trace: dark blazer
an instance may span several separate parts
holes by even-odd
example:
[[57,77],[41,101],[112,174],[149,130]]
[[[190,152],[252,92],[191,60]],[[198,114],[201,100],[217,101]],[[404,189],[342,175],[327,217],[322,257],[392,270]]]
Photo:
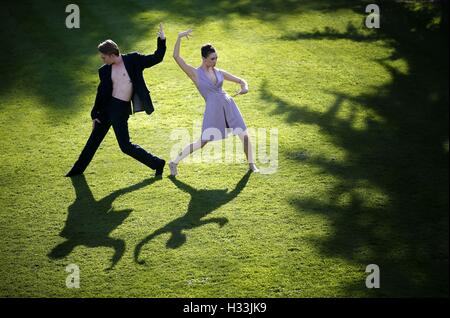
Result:
[[[154,110],[150,94],[143,77],[143,70],[159,63],[163,60],[166,49],[166,39],[163,40],[158,37],[157,42],[157,50],[152,54],[148,55],[144,55],[137,52],[133,52],[122,56],[125,67],[132,82],[133,87],[132,100],[132,108],[129,109],[129,114],[131,114],[145,110],[146,113],[150,115]],[[91,115],[92,119],[104,117],[105,113],[105,110],[112,96],[113,82],[112,84],[111,74],[112,66],[105,64],[99,68],[98,72],[99,74],[100,82],[97,89],[97,93]]]

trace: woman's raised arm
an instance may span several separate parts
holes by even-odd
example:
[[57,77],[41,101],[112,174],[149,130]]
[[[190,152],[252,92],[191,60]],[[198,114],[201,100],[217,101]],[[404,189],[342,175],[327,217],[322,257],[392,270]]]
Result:
[[174,48],[173,56],[175,60],[182,70],[196,83],[197,83],[197,77],[195,68],[185,62],[183,58],[180,55],[181,38],[186,37],[188,40],[190,35],[191,36],[192,31],[191,29],[186,31],[178,33],[178,37]]

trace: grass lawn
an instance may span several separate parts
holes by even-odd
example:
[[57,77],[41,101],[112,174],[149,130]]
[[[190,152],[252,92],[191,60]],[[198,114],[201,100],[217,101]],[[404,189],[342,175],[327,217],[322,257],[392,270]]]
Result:
[[[66,29],[66,6],[70,1],[17,1],[2,5],[0,12],[1,61],[0,112],[0,297],[8,297],[448,297],[448,27],[440,29],[440,14],[434,5],[381,1],[381,29],[369,29],[364,26],[366,1],[214,1],[77,1],[81,11],[81,29]],[[164,62],[143,72],[156,107],[151,117],[139,112],[128,120],[132,141],[166,160],[184,144],[170,137],[175,130],[186,129],[195,136],[204,111],[204,100],[171,57],[178,31],[194,28],[194,38],[183,40],[181,53],[189,64],[200,66],[200,45],[211,41],[219,53],[218,67],[248,80],[250,92],[235,99],[249,127],[266,129],[268,147],[270,130],[278,130],[278,170],[272,174],[246,174],[246,162],[216,163],[181,162],[177,179],[168,178],[168,168],[163,179],[155,182],[149,169],[120,152],[113,131],[109,132],[83,177],[63,178],[76,159],[91,132],[90,112],[98,83],[97,69],[101,64],[96,48],[99,42],[112,37],[124,52],[152,53],[156,47],[156,34],[160,20],[165,24],[168,48]],[[366,289],[366,265],[376,264],[380,267],[381,289]],[[66,265],[73,264],[80,266],[80,289],[66,289]],[[232,94],[238,87],[227,82],[223,87]],[[241,157],[243,152],[236,136],[236,146]],[[211,151],[212,145],[207,145],[203,152]]]

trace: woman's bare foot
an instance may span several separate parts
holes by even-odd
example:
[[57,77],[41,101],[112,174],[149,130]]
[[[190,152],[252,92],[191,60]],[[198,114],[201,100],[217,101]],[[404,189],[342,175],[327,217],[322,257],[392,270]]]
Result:
[[177,164],[173,162],[170,162],[169,165],[170,170],[170,174],[173,176],[176,176],[177,174]]
[[260,172],[258,168],[254,163],[250,163],[249,166],[249,170],[255,173],[259,173]]

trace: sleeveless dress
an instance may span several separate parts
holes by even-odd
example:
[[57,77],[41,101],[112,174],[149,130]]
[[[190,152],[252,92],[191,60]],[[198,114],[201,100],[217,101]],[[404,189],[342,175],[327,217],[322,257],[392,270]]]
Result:
[[214,70],[218,82],[214,85],[201,66],[195,70],[197,70],[198,85],[197,87],[200,93],[205,100],[206,104],[202,126],[202,141],[210,141],[219,140],[227,137],[230,132],[230,127],[233,134],[238,134],[245,131],[247,128],[238,107],[233,100],[222,88],[224,78],[222,72],[215,68]]

